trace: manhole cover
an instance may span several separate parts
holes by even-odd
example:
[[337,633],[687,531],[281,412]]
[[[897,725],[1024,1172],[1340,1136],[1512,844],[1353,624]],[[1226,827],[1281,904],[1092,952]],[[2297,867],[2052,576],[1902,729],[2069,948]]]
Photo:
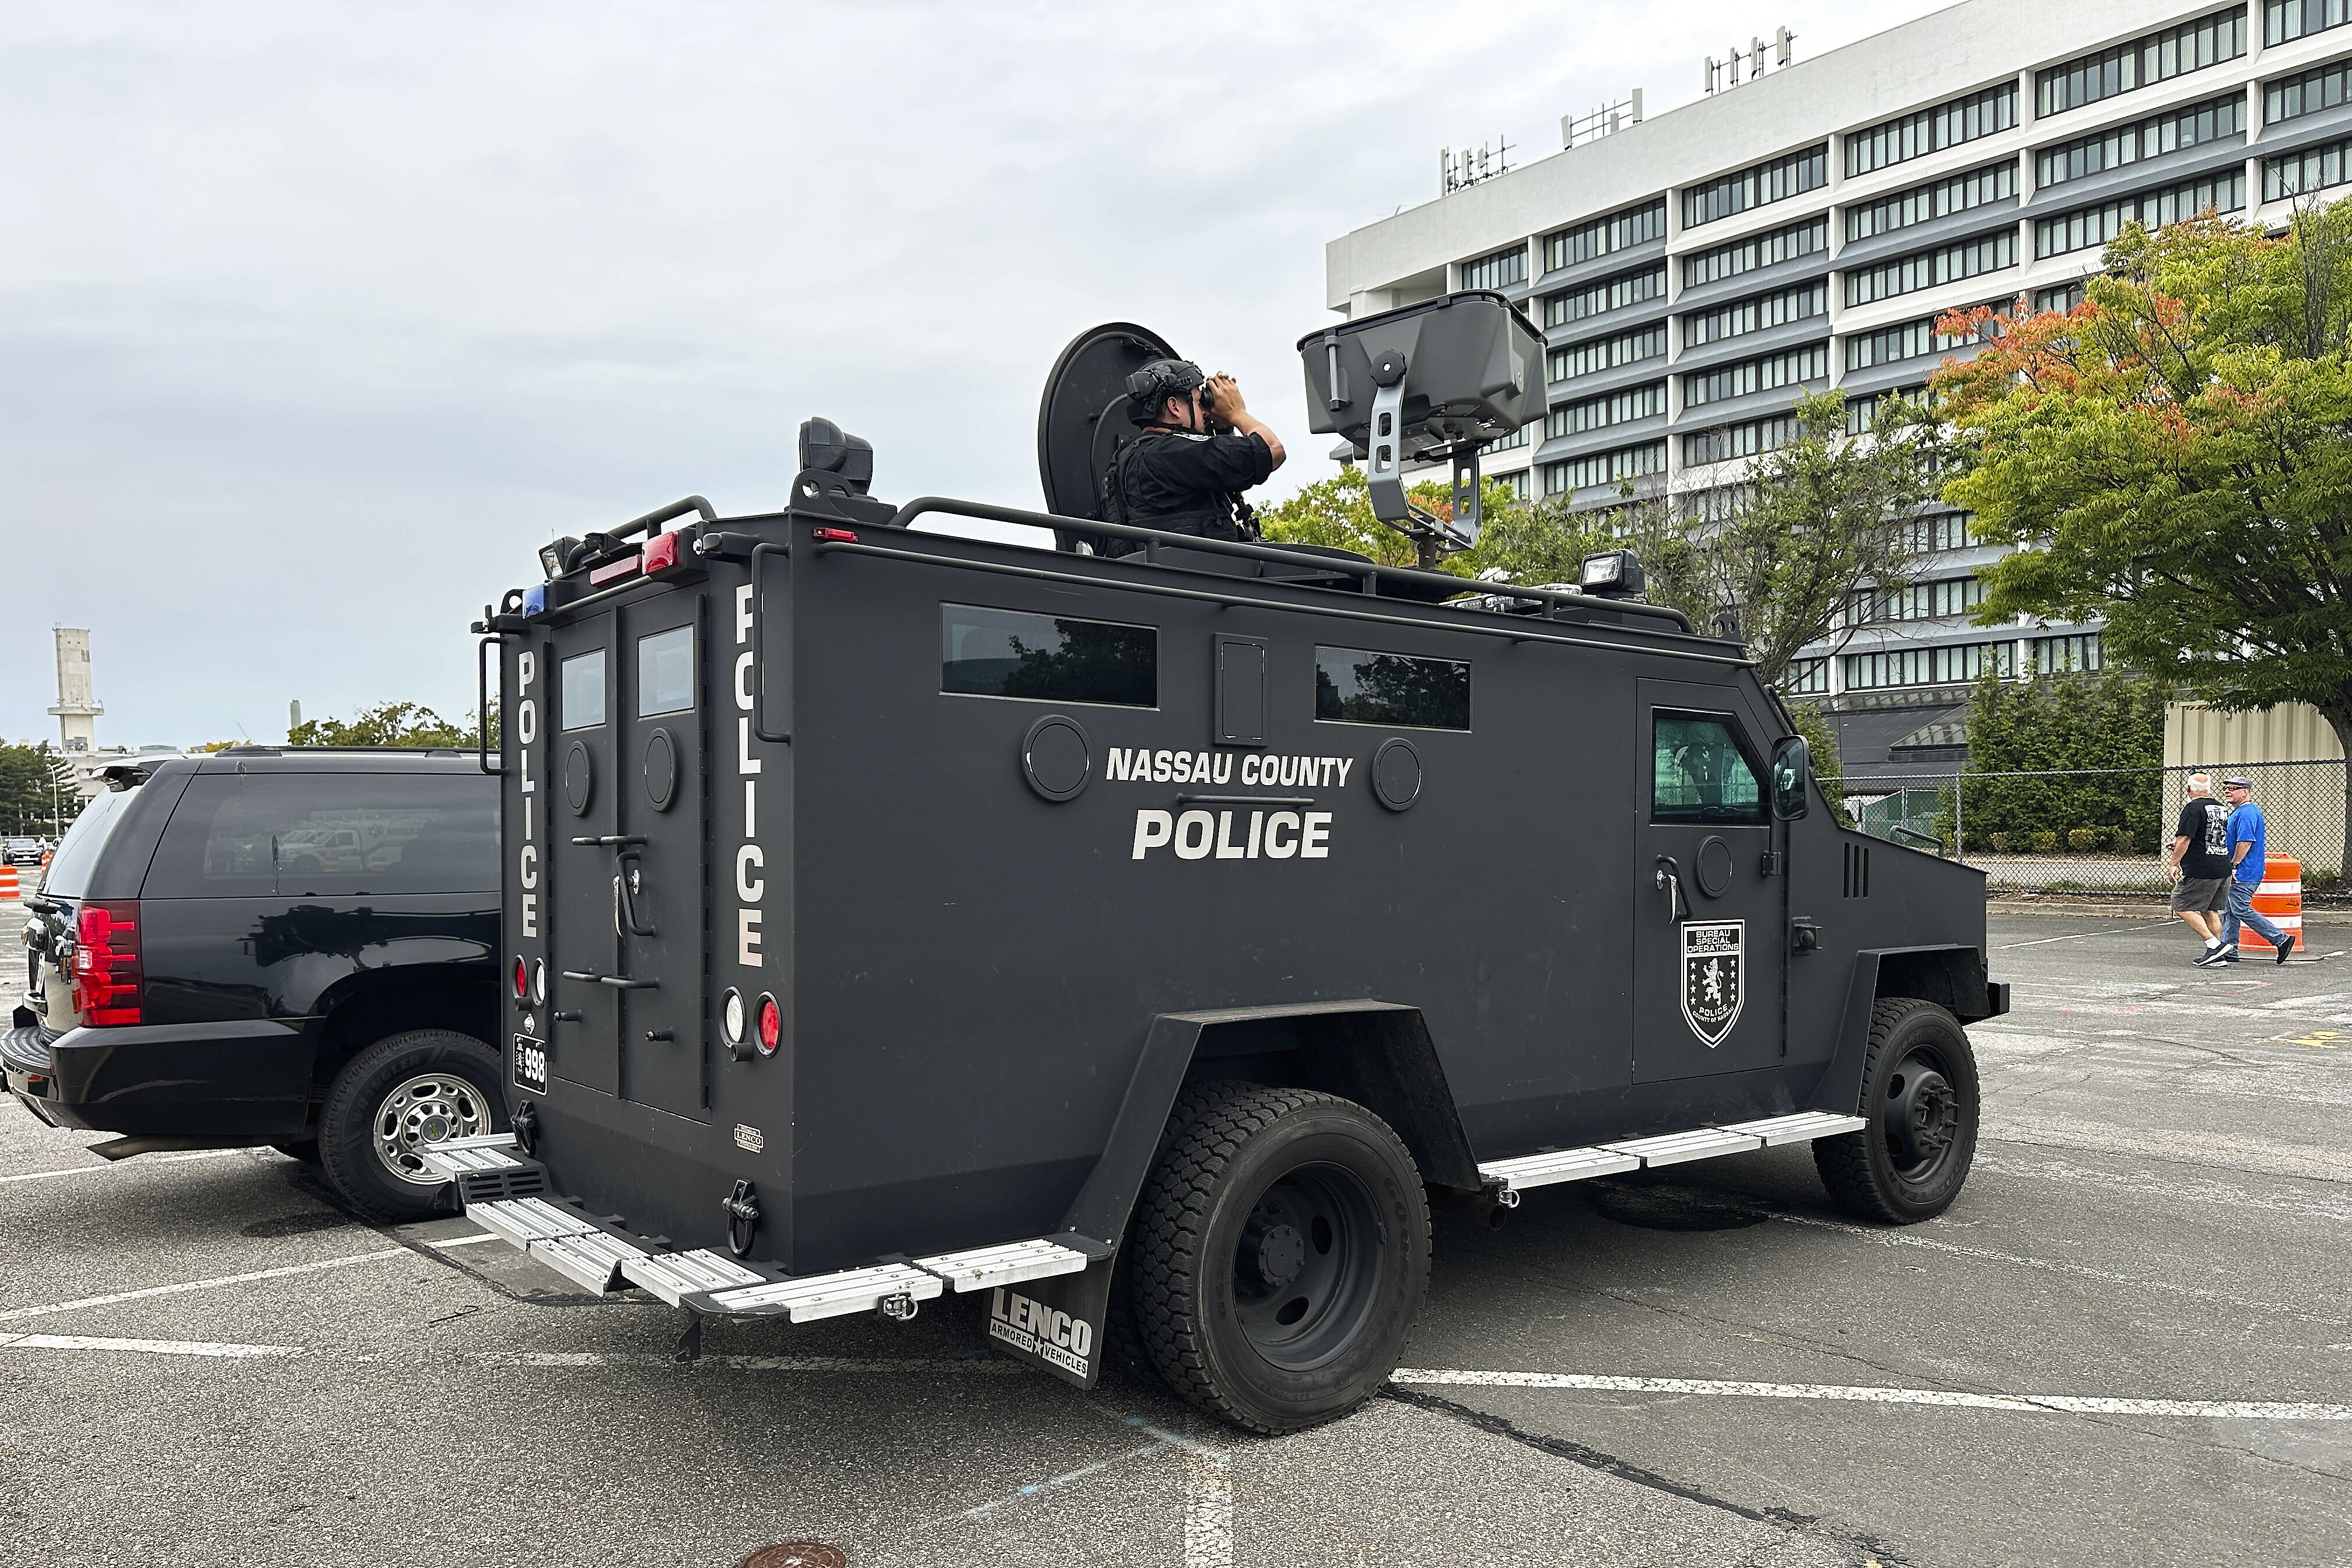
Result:
[[812,1542],[791,1542],[762,1547],[743,1559],[738,1568],[845,1568],[847,1558],[839,1549],[822,1543]]
[[1770,1215],[1748,1202],[1685,1187],[1594,1182],[1585,1184],[1585,1195],[1592,1209],[1604,1217],[1623,1225],[1663,1231],[1695,1232],[1724,1230],[1762,1225]]

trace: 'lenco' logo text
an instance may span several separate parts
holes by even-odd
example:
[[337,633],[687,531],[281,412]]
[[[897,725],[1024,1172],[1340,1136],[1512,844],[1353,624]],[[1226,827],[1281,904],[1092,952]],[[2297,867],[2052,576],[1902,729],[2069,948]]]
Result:
[[1087,1321],[1001,1287],[992,1289],[989,1334],[1016,1349],[1047,1361],[1084,1378],[1087,1374],[1094,1328]]

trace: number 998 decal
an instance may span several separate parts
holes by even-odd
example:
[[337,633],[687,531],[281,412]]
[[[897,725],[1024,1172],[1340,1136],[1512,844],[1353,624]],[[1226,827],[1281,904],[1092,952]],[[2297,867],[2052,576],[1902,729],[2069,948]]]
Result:
[[512,1079],[516,1087],[544,1094],[547,1090],[551,1055],[549,1047],[544,1042],[518,1034],[513,1039]]

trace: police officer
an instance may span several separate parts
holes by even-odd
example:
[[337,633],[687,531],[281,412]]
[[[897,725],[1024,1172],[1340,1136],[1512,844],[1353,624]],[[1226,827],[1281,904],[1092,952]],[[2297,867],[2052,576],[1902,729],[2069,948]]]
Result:
[[[1129,377],[1128,389],[1142,435],[1121,448],[1108,479],[1117,502],[1113,517],[1129,525],[1224,540],[1257,538],[1255,516],[1238,493],[1265,481],[1285,460],[1285,447],[1272,430],[1247,410],[1234,378],[1223,373],[1209,378],[1191,362],[1160,358]],[[1139,548],[1121,542],[1113,550]]]

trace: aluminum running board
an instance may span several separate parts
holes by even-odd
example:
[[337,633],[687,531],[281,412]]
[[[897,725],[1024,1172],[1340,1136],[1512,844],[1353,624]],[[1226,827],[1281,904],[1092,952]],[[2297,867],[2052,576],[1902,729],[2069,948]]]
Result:
[[598,1230],[583,1234],[530,1242],[526,1255],[599,1295],[623,1288],[622,1274],[628,1260],[644,1256],[643,1249]]
[[1806,1111],[1735,1124],[1723,1124],[1653,1137],[1543,1152],[1481,1164],[1479,1171],[1507,1206],[1516,1204],[1517,1192],[1537,1186],[1607,1175],[1862,1131],[1869,1124],[1863,1118],[1822,1111]]
[[623,1261],[620,1270],[626,1279],[674,1307],[687,1304],[687,1298],[721,1290],[773,1282],[773,1277],[708,1249],[680,1254],[639,1254]]
[[507,1152],[517,1147],[512,1133],[494,1133],[458,1139],[426,1145],[418,1152],[424,1163],[437,1173],[454,1179],[471,1173],[518,1168],[524,1163]]
[[915,1302],[940,1296],[945,1283],[938,1275],[904,1264],[883,1264],[868,1268],[783,1280],[712,1293],[708,1298],[709,1310],[731,1315],[782,1315],[797,1323],[877,1309],[887,1300],[902,1299]]
[[466,1205],[464,1215],[526,1253],[531,1243],[600,1233],[598,1225],[575,1212],[569,1213],[537,1196]]
[[913,1259],[913,1266],[948,1280],[959,1293],[1082,1271],[1091,1261],[1087,1255],[1047,1239],[1039,1238]]

